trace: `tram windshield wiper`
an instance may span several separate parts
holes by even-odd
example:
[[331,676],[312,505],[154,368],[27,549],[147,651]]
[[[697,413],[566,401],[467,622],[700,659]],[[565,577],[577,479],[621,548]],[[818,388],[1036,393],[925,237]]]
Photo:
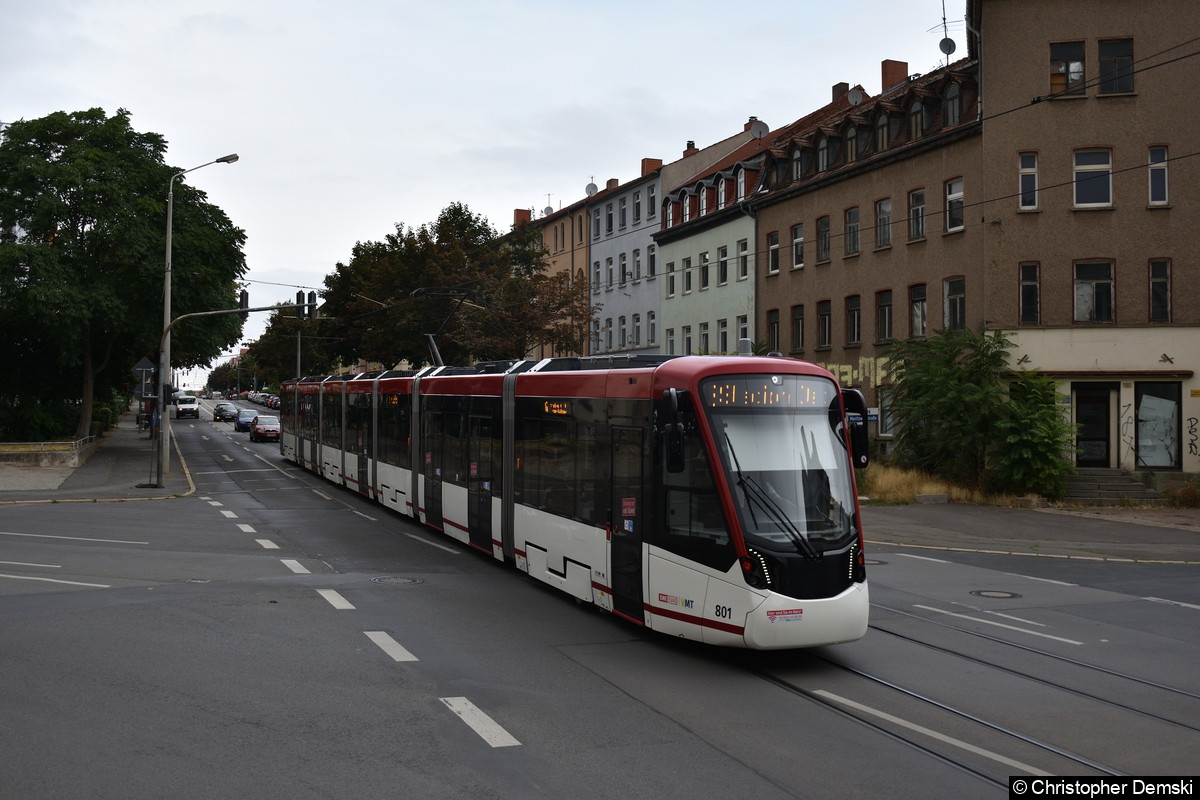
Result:
[[752,520],[757,527],[758,523],[754,515],[753,504],[759,505],[767,514],[784,532],[805,557],[811,560],[821,560],[824,554],[816,548],[792,522],[782,507],[750,476],[744,474],[729,436],[725,433],[725,437],[733,463],[738,485],[742,488]]

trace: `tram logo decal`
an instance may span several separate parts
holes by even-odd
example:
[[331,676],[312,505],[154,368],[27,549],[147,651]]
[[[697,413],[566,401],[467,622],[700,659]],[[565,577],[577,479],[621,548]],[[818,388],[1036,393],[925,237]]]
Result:
[[663,604],[679,606],[685,608],[694,608],[694,600],[683,598],[668,594],[662,593],[658,593],[658,601]]
[[781,610],[771,610],[767,611],[768,622],[773,624],[777,622],[797,622],[802,621],[803,609],[783,609]]

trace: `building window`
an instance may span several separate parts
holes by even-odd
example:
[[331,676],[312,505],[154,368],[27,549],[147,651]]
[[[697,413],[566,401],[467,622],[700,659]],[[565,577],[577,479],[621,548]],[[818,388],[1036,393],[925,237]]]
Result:
[[750,337],[748,321],[748,315],[739,315],[736,319],[738,340],[751,338]]
[[803,224],[798,224],[791,227],[792,241],[792,257],[793,259],[792,268],[802,268],[804,264],[804,228]]
[[918,284],[909,288],[910,321],[909,338],[920,338],[927,335],[927,308],[926,285]]
[[656,212],[655,187],[652,185],[647,187],[647,217],[651,218],[656,216]]
[[952,278],[944,281],[944,323],[946,328],[952,331],[962,331],[965,327],[965,278]]
[[803,152],[798,148],[793,151],[791,161],[791,172],[793,181],[800,181],[803,177],[804,165]]
[[648,245],[647,250],[647,278],[653,278],[656,276],[656,250],[654,245]]
[[816,257],[818,262],[822,262],[830,260],[831,235],[831,221],[829,216],[824,216],[817,219],[817,252]]
[[724,353],[730,352],[728,338],[728,320],[723,318],[718,320],[718,348],[719,352]]
[[1134,88],[1133,77],[1133,39],[1102,40],[1098,43],[1099,69],[1099,94],[1132,92]]
[[638,248],[633,251],[633,279],[638,282],[642,277],[642,265],[641,252]]
[[1077,150],[1074,155],[1074,205],[1078,208],[1101,207],[1110,207],[1112,203],[1111,164],[1111,151],[1107,149]]
[[627,345],[627,340],[626,317],[621,315],[618,322],[618,339],[620,348],[625,348]]
[[709,288],[710,282],[710,268],[708,251],[700,253],[699,259],[699,281],[701,290],[705,290]]
[[890,290],[876,292],[876,341],[885,341],[893,338],[893,317],[892,294]]
[[605,350],[613,350],[613,323],[612,318],[606,318],[605,323]]
[[597,319],[592,322],[591,347],[592,352],[596,352],[600,350],[600,321]]
[[744,169],[738,169],[736,177],[736,197],[739,202],[744,200],[746,195],[746,175]]
[[738,279],[741,280],[748,278],[748,266],[749,262],[748,253],[748,240],[742,239],[737,242],[738,262]]
[[631,277],[628,271],[627,254],[621,253],[619,256],[619,284],[624,285]]
[[669,355],[675,355],[676,353],[674,329],[666,329],[667,353]]
[[1149,162],[1149,204],[1154,205],[1165,205],[1169,202],[1168,183],[1168,148],[1164,146],[1151,146],[1148,154]]
[[1150,322],[1171,322],[1170,261],[1166,259],[1154,259],[1149,262],[1149,272]]
[[641,314],[634,314],[632,317],[632,345],[636,347],[641,345]]
[[692,347],[692,331],[691,326],[682,326],[682,351],[684,355],[689,355],[693,352]]
[[952,83],[947,87],[944,99],[944,127],[948,127],[957,125],[961,122],[962,106],[962,101],[961,90],[957,83]]
[[606,234],[611,234],[614,229],[613,203],[607,203],[605,209],[605,230]]
[[595,261],[593,265],[593,284],[592,288],[594,292],[598,292],[601,284],[601,265],[599,261]]
[[614,280],[614,265],[612,257],[608,257],[605,262],[606,270],[606,288],[610,290],[613,286]]
[[861,344],[861,297],[857,295],[846,297],[846,341],[848,346]]
[[887,149],[889,142],[889,129],[890,125],[888,116],[885,114],[881,114],[876,121],[874,133],[874,149],[876,153],[880,153]]
[[831,154],[832,150],[828,137],[822,137],[819,142],[817,152],[817,168],[818,172],[824,172],[829,168],[831,161]]
[[725,285],[728,281],[728,250],[727,246],[720,246],[718,249],[718,285]]
[[844,241],[845,249],[844,254],[848,256],[857,254],[860,250],[859,221],[860,211],[858,207],[853,207],[848,209],[844,213],[844,220],[845,228]]
[[1084,42],[1067,42],[1050,45],[1050,95],[1066,95],[1083,94],[1085,74],[1084,63]]
[[920,101],[914,101],[910,107],[908,115],[908,137],[910,141],[918,139],[922,137],[924,133],[924,110]]
[[674,262],[668,262],[666,266],[667,278],[666,297],[673,297],[675,294],[675,266]]
[[598,208],[593,211],[593,238],[599,239],[601,233],[600,226],[600,209]]
[[647,313],[647,327],[648,343],[652,345],[656,343],[656,313],[652,311]]
[[1019,266],[1020,290],[1020,325],[1040,325],[1040,266],[1036,263],[1024,263]]
[[727,183],[726,179],[723,177],[719,179],[717,186],[717,209],[723,209],[726,204],[726,187]]
[[[1178,382],[1158,382],[1140,381],[1135,383],[1134,391],[1137,425],[1136,433],[1137,449],[1136,461],[1140,468],[1180,469],[1184,442],[1189,440],[1189,451],[1194,452],[1192,445],[1195,439],[1183,435],[1182,383]],[[1188,418],[1189,427],[1195,424]]]
[[1075,281],[1075,321],[1086,323],[1113,323],[1113,283],[1111,262],[1079,262],[1074,265]]
[[847,130],[845,136],[845,162],[850,163],[856,161],[858,156],[858,137],[857,128],[852,125]]
[[642,212],[642,205],[641,192],[639,191],[634,193],[633,198],[633,221],[636,223],[641,220]]
[[925,192],[923,188],[913,190],[908,193],[908,206],[909,240],[917,240],[925,238]]
[[796,352],[804,349],[804,305],[798,305],[791,308],[791,349]]
[[666,219],[665,224],[668,228],[674,226],[674,213],[675,203],[669,200],[666,204]]
[[618,200],[618,224],[621,229],[624,229],[627,225],[627,199],[623,197]]
[[779,311],[775,309],[767,311],[767,343],[769,352],[779,352]]
[[831,347],[832,341],[832,323],[831,300],[818,301],[818,348],[827,348]]
[[1038,206],[1038,157],[1036,153],[1020,153],[1019,158],[1019,210],[1036,210]]
[[945,187],[946,203],[945,207],[946,221],[946,232],[958,231],[964,229],[964,182],[962,178],[957,178],[946,182]]
[[683,277],[683,294],[689,294],[692,290],[692,280],[693,276],[692,269],[692,261],[690,257],[682,260],[681,265],[681,269]]
[[709,353],[709,323],[704,322],[699,324],[699,352],[705,354]]
[[691,218],[691,210],[692,206],[691,197],[684,193],[681,198],[682,212],[682,221],[685,223],[689,222]]
[[876,249],[891,246],[891,198],[885,198],[875,202],[875,243]]
[[779,270],[779,236],[778,232],[767,233],[768,259],[767,270],[768,274],[776,274]]
[[708,212],[708,189],[702,184],[700,187],[698,195],[699,211],[699,216],[705,216]]

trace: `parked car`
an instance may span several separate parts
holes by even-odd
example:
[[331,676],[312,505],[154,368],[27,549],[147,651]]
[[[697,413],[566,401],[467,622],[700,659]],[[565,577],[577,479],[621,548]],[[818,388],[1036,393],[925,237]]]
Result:
[[215,405],[213,413],[213,421],[235,420],[237,416],[237,408],[234,404],[226,402],[220,402]]
[[175,399],[176,411],[176,418],[193,417],[199,419],[199,402],[197,398],[193,396],[181,396]]
[[234,421],[234,425],[235,431],[244,432],[250,431],[251,424],[258,415],[258,411],[254,409],[244,409],[238,409],[237,415]]
[[277,416],[259,415],[252,421],[249,433],[250,440],[254,442],[261,441],[280,441],[280,424]]

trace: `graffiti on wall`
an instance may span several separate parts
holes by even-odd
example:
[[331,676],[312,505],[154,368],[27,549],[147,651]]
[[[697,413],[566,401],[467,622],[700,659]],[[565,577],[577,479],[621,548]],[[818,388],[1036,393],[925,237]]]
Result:
[[890,374],[887,368],[887,357],[863,357],[858,359],[856,363],[829,363],[815,362],[820,366],[832,372],[837,378],[841,386],[846,387],[876,388],[889,383]]
[[1200,456],[1200,449],[1198,449],[1198,425],[1200,422],[1197,417],[1189,417],[1187,421],[1188,425],[1188,451],[1190,456]]

